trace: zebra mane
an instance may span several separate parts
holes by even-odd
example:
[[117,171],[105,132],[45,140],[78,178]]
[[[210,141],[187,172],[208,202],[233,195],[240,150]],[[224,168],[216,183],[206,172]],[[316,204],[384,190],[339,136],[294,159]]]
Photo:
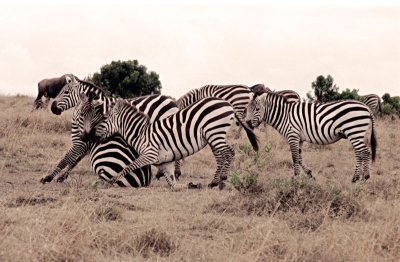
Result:
[[119,104],[119,106],[126,107],[128,107],[145,118],[146,118],[147,121],[150,122],[150,117],[146,114],[145,114],[139,110],[138,109],[134,104],[132,104],[129,102],[125,100],[119,100],[116,104],[116,105]]
[[189,98],[196,95],[198,93],[200,93],[199,89],[192,89],[186,93],[177,100],[176,99],[176,103],[179,108],[183,106],[189,106],[186,104]]
[[285,103],[290,103],[285,96],[275,93],[277,92],[270,91],[265,93],[267,94],[274,97],[278,97],[282,98]]
[[[106,96],[110,96],[110,92],[106,90],[105,91],[102,87],[98,86],[94,83],[90,81],[84,80],[82,80],[77,77],[73,75],[72,75],[78,82],[85,85],[85,87],[88,87],[97,91],[103,96],[108,97]],[[92,89],[91,91],[93,91]]]

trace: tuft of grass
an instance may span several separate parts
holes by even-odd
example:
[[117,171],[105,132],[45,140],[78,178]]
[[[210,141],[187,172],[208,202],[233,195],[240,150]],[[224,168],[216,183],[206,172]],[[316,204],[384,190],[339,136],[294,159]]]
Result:
[[122,211],[120,208],[108,205],[100,205],[95,208],[92,217],[92,219],[97,222],[108,221],[114,221],[121,220],[122,218]]
[[136,240],[136,245],[138,252],[142,254],[145,258],[149,256],[150,251],[155,253],[161,256],[169,256],[177,248],[175,243],[172,241],[171,237],[166,234],[165,232],[156,230],[157,229],[153,228],[138,236]]
[[[327,218],[333,219],[337,218],[348,219],[358,216],[363,217],[366,212],[356,198],[344,194],[336,187],[324,187],[318,184],[313,180],[304,177],[300,177],[295,179],[274,179],[262,185],[255,180],[251,182],[253,190],[245,190],[239,187],[241,194],[237,194],[225,201],[211,204],[210,208],[219,212],[224,212],[236,215],[279,216],[286,219],[293,228],[316,230],[323,222]],[[243,187],[243,182],[238,185]],[[238,182],[238,177],[234,179]]]

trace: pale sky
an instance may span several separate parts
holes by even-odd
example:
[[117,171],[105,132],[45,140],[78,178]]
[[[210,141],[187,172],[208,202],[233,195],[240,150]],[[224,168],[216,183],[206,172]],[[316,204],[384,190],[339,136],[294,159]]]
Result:
[[119,1],[112,5],[104,1],[99,4],[78,4],[79,1],[70,1],[68,5],[52,4],[41,1],[34,5],[21,1],[19,5],[0,3],[0,94],[25,94],[35,96],[37,92],[37,82],[44,78],[55,77],[70,73],[82,78],[99,70],[101,66],[115,60],[137,59],[149,69],[158,73],[163,87],[161,92],[177,98],[190,90],[208,84],[240,84],[251,85],[262,83],[275,90],[294,89],[304,98],[311,89],[311,83],[319,75],[331,74],[340,88],[360,89],[359,94],[370,93],[400,95],[400,7],[390,1],[380,7],[373,1],[367,1],[367,5],[349,4],[343,0],[342,4],[317,6],[312,1],[296,6],[284,1],[282,5],[255,0],[251,1],[200,1],[183,4],[179,1],[163,4],[156,1],[140,2]]

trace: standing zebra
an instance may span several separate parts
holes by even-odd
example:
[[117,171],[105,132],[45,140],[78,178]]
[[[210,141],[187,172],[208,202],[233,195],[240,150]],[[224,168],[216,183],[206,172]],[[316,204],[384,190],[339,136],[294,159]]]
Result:
[[349,138],[355,152],[356,162],[355,173],[352,180],[354,182],[360,179],[360,173],[362,173],[362,179],[366,181],[369,177],[369,162],[371,158],[371,154],[364,141],[370,125],[372,125],[371,137],[372,161],[375,160],[377,142],[375,135],[375,122],[374,115],[367,106],[357,101],[341,101],[322,104],[317,103],[299,102],[287,102],[286,98],[273,93],[266,93],[254,98],[250,103],[247,109],[246,119],[251,127],[257,127],[263,120],[273,127],[288,140],[294,164],[294,172],[297,176],[300,172],[300,165],[311,178],[311,171],[305,164],[302,159],[301,152],[303,141],[323,145],[334,143],[342,138]]
[[[243,126],[254,149],[258,151],[257,137],[238,117],[230,103],[217,98],[205,98],[191,105],[164,119],[151,123],[148,117],[141,113],[136,107],[119,100],[107,114],[105,121],[97,125],[94,129],[95,136],[103,140],[118,132],[139,154],[139,157],[109,182],[113,183],[133,170],[149,165],[157,165],[171,187],[175,187],[175,181],[170,180],[174,161],[184,158],[197,152],[209,144],[216,159],[217,165],[217,170],[209,187],[219,186],[221,189],[224,185],[222,181],[227,175],[231,167],[234,156],[234,149],[226,143],[226,134],[235,118]],[[93,118],[95,107],[100,101],[95,102],[80,106],[86,122],[82,125],[85,133],[93,133],[93,122],[98,122]]]
[[[56,181],[61,182],[67,178],[70,172],[79,162],[85,155],[89,153],[90,162],[96,174],[106,181],[110,179],[122,171],[124,167],[133,162],[138,156],[134,149],[131,147],[118,134],[101,142],[87,142],[83,141],[79,133],[79,122],[82,122],[81,115],[75,110],[72,119],[72,145],[66,154],[58,164],[51,174],[41,179],[41,183],[51,182],[56,175],[60,175]],[[106,106],[120,99],[107,97],[101,89],[89,82],[83,81],[72,75],[66,75],[66,85],[65,85],[51,107],[52,112],[56,114],[60,114],[64,111],[76,106],[82,100],[81,93],[92,93],[90,99],[97,98]],[[155,95],[141,97],[125,100],[136,105],[138,109],[148,115],[151,122],[165,117],[179,111],[172,99],[165,96]],[[130,186],[135,187],[148,186],[151,180],[151,172],[150,167],[146,167],[141,170],[135,170],[116,183],[121,186]],[[96,107],[96,116],[102,116],[105,111],[104,107]]]
[[381,113],[381,100],[379,96],[375,94],[367,94],[369,95],[360,96],[359,99],[360,101],[370,107],[373,113],[376,115],[379,113]]

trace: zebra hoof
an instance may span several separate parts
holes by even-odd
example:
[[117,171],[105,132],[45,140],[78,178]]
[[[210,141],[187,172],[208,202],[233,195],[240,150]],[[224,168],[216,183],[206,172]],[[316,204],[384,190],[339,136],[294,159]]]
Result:
[[51,182],[53,178],[51,176],[47,176],[45,177],[40,179],[40,183],[44,184],[47,183]]
[[202,184],[200,183],[194,184],[196,183],[190,182],[188,184],[188,189],[200,189],[202,188]]
[[370,178],[370,175],[365,175],[362,180],[363,181],[365,182],[366,181]]
[[162,176],[163,178],[164,174],[160,172],[158,172],[155,177],[157,178],[158,181]]
[[217,185],[219,186],[219,190],[221,190],[225,188],[225,183],[221,182]]
[[208,185],[209,188],[213,188],[220,185],[219,184],[219,183],[216,182],[212,182],[208,184]]
[[67,178],[65,177],[61,176],[57,178],[56,182],[59,183],[65,182],[63,181]]
[[181,171],[177,170],[175,170],[174,175],[175,175],[175,179],[178,180],[179,180],[179,178],[181,175]]
[[356,175],[354,175],[352,179],[352,183],[354,183],[358,181],[359,179],[360,181],[360,176]]

